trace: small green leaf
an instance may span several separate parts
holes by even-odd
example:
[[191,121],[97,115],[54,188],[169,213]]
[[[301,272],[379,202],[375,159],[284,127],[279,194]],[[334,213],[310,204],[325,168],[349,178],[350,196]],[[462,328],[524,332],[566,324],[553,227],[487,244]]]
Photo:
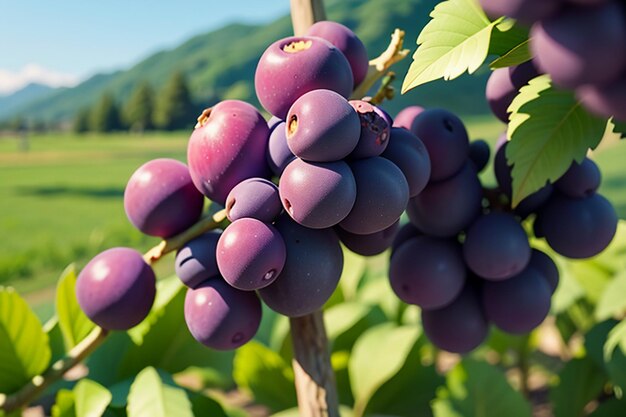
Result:
[[505,54],[490,63],[490,69],[495,69],[509,67],[519,65],[533,59],[529,47],[529,40],[525,40],[516,46]]
[[511,140],[506,150],[506,156],[509,164],[513,165],[512,173],[513,183],[513,205],[516,205],[526,197],[543,187],[547,181],[553,182],[563,175],[573,161],[581,162],[590,148],[594,149],[602,138],[606,128],[607,121],[596,117],[587,112],[572,92],[553,88],[549,76],[544,75],[531,80],[529,84],[521,89],[509,108],[511,113],[508,134]]
[[580,416],[586,405],[600,394],[607,379],[602,369],[597,366],[594,361],[588,358],[569,360],[559,374],[559,383],[551,389],[551,398],[554,409],[554,413],[555,417],[573,417]]
[[56,403],[52,407],[52,417],[76,417],[74,392],[66,389],[62,389],[57,392],[56,399]]
[[605,367],[614,385],[619,386],[622,390],[626,389],[626,319],[617,324],[610,332],[607,340],[604,346],[604,353]]
[[74,394],[75,408],[77,417],[101,417],[111,401],[112,397],[111,393],[103,386],[93,381],[87,379],[83,379],[77,383],[73,390]]
[[193,396],[191,400],[192,405],[193,415],[197,417],[205,416],[210,417],[228,417],[228,416],[219,402],[205,395],[199,394]]
[[70,264],[62,274],[57,286],[56,297],[56,309],[60,327],[64,337],[65,345],[67,350],[71,349],[84,339],[95,326],[82,311],[77,301],[75,290],[77,277],[74,264]]
[[48,366],[51,356],[48,336],[44,331],[42,325],[35,314],[24,300],[11,288],[0,287],[0,393],[13,393],[33,377],[43,372]]
[[473,73],[482,65],[488,55],[491,35],[494,26],[500,21],[490,22],[480,7],[477,0],[448,0],[437,4],[431,14],[432,20],[424,27],[417,40],[418,47],[413,56],[413,61],[404,80],[402,88],[402,94],[422,84],[441,78],[448,80],[454,79],[466,72]]
[[503,19],[505,20],[499,19],[494,31],[492,33],[489,49],[489,55],[504,56],[520,45],[528,40],[529,34],[529,30],[526,26],[517,25],[513,19],[505,18]]
[[613,119],[612,121],[611,119],[611,125],[612,123],[613,127],[612,131],[617,134],[619,134],[621,139],[622,139],[626,138],[626,121],[618,121]]
[[597,320],[600,321],[607,319],[626,311],[626,297],[624,296],[626,293],[626,271],[623,271],[611,280],[604,290],[600,299],[596,307],[595,315]]
[[128,417],[193,417],[192,405],[184,390],[169,384],[165,384],[155,369],[149,366],[138,374],[130,389],[128,400],[127,411]]

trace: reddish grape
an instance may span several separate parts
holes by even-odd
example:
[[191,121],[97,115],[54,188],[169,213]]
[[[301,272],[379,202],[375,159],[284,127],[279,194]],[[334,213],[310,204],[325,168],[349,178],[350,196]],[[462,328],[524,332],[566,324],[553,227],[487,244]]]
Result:
[[274,175],[280,176],[288,164],[296,158],[287,145],[286,122],[281,121],[271,129],[268,142],[267,162]]
[[267,223],[271,223],[282,212],[282,207],[278,187],[270,181],[262,178],[249,178],[236,185],[228,195],[225,206],[228,219],[232,221],[243,218],[254,218]]
[[404,128],[410,130],[412,126],[413,122],[417,116],[425,110],[425,108],[420,106],[409,106],[400,111],[396,116],[393,123],[393,127]]
[[562,0],[480,0],[480,4],[487,15],[494,19],[504,16],[513,18],[525,24],[531,24],[535,22],[549,17],[555,14],[559,11]]
[[486,87],[486,95],[487,101],[494,115],[504,123],[508,123],[509,120],[508,109],[518,92],[517,88],[513,85],[508,68],[499,68],[494,71],[489,78]]
[[621,121],[626,121],[626,76],[622,76],[620,79],[602,86],[596,85],[588,85],[580,87],[577,91],[578,97],[582,100],[585,107],[593,113],[605,118],[612,117]]
[[349,103],[355,110],[360,120],[360,136],[356,147],[349,156],[349,158],[356,159],[378,156],[385,151],[389,142],[390,132],[390,125],[387,120],[386,116],[381,109],[363,100],[351,100]]

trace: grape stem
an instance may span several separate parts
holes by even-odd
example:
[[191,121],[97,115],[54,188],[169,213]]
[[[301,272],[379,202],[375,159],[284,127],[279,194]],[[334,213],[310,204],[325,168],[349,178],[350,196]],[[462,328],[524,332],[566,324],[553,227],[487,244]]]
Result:
[[394,97],[395,93],[395,89],[391,85],[396,77],[395,73],[390,71],[385,76],[382,80],[381,84],[377,92],[369,101],[371,103],[375,105],[380,105],[385,99],[390,100]]

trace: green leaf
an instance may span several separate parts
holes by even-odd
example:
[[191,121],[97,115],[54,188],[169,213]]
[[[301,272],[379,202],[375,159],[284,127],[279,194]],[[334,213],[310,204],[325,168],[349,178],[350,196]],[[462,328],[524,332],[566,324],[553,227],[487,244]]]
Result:
[[588,417],[624,417],[624,410],[626,410],[626,401],[623,397],[622,399],[610,399],[599,404],[599,405]]
[[614,327],[610,332],[607,340],[604,346],[604,353],[605,367],[613,383],[623,389],[626,389],[626,320],[623,320]]
[[57,286],[56,297],[56,309],[60,328],[63,334],[65,345],[67,350],[71,349],[84,339],[95,326],[82,311],[78,304],[75,291],[77,277],[74,264],[70,264],[62,274]]
[[350,351],[354,343],[361,334],[372,326],[386,321],[385,315],[379,307],[360,302],[349,302],[336,305],[324,312],[324,319],[328,338],[331,344],[333,352],[343,350]]
[[44,331],[41,323],[25,301],[11,288],[0,287],[0,393],[10,394],[17,390],[33,377],[43,372],[48,366],[51,356],[48,336]]
[[112,397],[111,393],[106,388],[95,382],[87,379],[83,379],[77,383],[73,390],[74,394],[75,408],[77,417],[101,417],[111,401]]
[[513,206],[517,205],[523,199],[544,186],[547,181],[553,182],[563,175],[574,160],[580,163],[590,148],[594,149],[599,143],[605,133],[607,121],[596,117],[587,112],[572,92],[553,88],[549,76],[544,75],[531,80],[529,85],[523,87],[513,101],[509,109],[511,113],[508,134],[511,140],[506,150],[506,157],[512,168]]
[[521,394],[513,389],[509,384],[503,372],[488,363],[475,361],[470,359],[465,359],[446,374],[446,386],[437,391],[437,397],[434,401],[433,408],[435,417],[463,417],[467,416],[478,417],[531,417],[531,407]]
[[404,80],[402,88],[402,94],[422,84],[441,78],[448,80],[454,79],[466,72],[473,73],[482,65],[488,54],[491,34],[494,27],[499,21],[491,23],[480,7],[477,0],[447,0],[438,4],[431,13],[432,20],[424,27],[417,40],[418,47],[413,56],[413,61]]
[[74,392],[66,389],[62,389],[57,392],[56,403],[52,407],[52,417],[76,417],[75,406],[75,401]]
[[559,374],[559,382],[551,390],[550,396],[553,404],[555,417],[572,417],[581,416],[586,405],[600,394],[607,379],[602,369],[598,367],[594,361],[587,358],[569,360]]
[[491,69],[495,69],[509,67],[519,65],[533,59],[529,47],[529,40],[527,39],[517,45],[505,54],[491,62],[490,67]]
[[192,405],[184,390],[169,384],[164,383],[156,370],[149,366],[138,374],[130,389],[128,400],[127,411],[128,417],[193,417]]
[[51,349],[51,363],[61,358],[65,355],[66,351],[65,343],[63,334],[60,327],[58,319],[55,315],[45,323],[43,327],[44,331],[48,334],[49,341],[49,345]]
[[626,311],[626,297],[624,296],[626,293],[626,271],[623,271],[611,280],[604,290],[600,299],[596,307],[595,315],[597,320],[600,321],[613,317],[614,315],[618,315]]
[[205,395],[198,394],[192,397],[191,401],[192,405],[193,415],[197,417],[205,416],[210,417],[228,417],[228,416],[219,402]]

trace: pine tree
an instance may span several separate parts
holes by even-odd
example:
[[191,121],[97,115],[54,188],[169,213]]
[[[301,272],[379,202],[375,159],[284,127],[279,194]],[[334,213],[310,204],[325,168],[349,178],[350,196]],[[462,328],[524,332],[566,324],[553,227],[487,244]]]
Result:
[[142,82],[134,90],[124,108],[123,116],[126,123],[131,130],[140,131],[149,130],[154,127],[153,121],[154,103],[154,92],[150,85],[146,82]]
[[196,117],[193,104],[185,78],[182,73],[178,72],[173,74],[156,101],[154,120],[157,127],[167,130],[172,130],[188,128],[194,125]]
[[73,132],[79,134],[84,133],[88,131],[90,126],[90,108],[82,108],[76,115],[73,122],[72,128]]
[[109,132],[121,129],[120,112],[111,95],[107,93],[104,93],[97,104],[92,110],[90,116],[90,127],[92,131],[99,132]]

